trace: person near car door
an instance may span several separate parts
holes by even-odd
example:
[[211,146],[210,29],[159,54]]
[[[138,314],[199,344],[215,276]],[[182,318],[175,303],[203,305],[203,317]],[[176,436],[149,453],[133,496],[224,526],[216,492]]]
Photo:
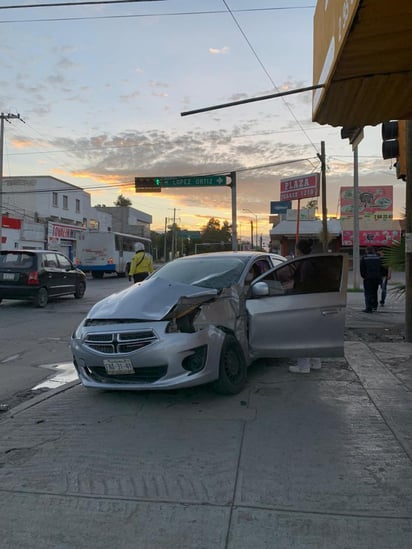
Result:
[[[300,291],[304,290],[307,285],[311,285],[313,279],[316,275],[313,264],[309,261],[298,262],[294,275],[294,282],[293,289]],[[293,373],[310,373],[311,370],[317,370],[321,369],[321,362],[319,357],[298,357],[296,363],[296,364],[289,366],[289,371]],[[295,252],[295,256],[297,257],[310,254],[312,252],[313,240],[309,238],[310,239],[300,239],[297,243]]]
[[129,280],[133,279],[134,283],[143,281],[154,270],[153,266],[153,262],[151,256],[145,252],[144,245],[138,241],[135,246],[135,254],[132,259],[128,275],[129,275]]
[[368,246],[365,253],[360,260],[360,273],[363,279],[365,306],[364,313],[371,313],[377,310],[378,304],[378,289],[384,273],[380,256],[378,255],[373,247]]

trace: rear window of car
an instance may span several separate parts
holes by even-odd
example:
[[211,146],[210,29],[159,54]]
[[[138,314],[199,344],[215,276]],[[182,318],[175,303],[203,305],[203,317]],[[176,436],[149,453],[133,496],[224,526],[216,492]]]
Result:
[[33,254],[22,252],[0,252],[0,268],[4,268],[29,269],[34,266],[35,258]]

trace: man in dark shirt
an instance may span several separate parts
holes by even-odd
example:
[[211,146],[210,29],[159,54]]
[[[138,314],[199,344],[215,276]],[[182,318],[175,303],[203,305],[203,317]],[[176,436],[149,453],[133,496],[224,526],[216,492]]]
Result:
[[363,312],[371,313],[378,308],[378,291],[379,285],[382,279],[383,272],[382,271],[382,263],[379,255],[375,251],[374,247],[367,247],[365,255],[362,256],[360,263],[360,273],[363,279],[365,303],[365,308]]

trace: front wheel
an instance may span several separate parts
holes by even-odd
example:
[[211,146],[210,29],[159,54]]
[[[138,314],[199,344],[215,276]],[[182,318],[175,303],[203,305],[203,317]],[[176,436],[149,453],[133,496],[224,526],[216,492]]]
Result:
[[85,292],[86,286],[84,282],[82,281],[77,284],[74,294],[75,299],[79,299],[83,297]]
[[243,389],[246,383],[247,373],[246,361],[241,346],[233,335],[227,335],[223,344],[220,358],[219,371],[219,378],[214,384],[215,391],[221,394],[237,394]]
[[39,308],[43,308],[47,305],[48,301],[48,294],[47,289],[43,287],[39,289],[34,299],[34,305]]

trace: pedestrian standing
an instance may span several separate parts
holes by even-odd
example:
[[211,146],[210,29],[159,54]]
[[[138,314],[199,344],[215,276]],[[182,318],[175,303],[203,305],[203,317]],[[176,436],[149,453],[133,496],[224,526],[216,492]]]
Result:
[[366,252],[362,257],[360,263],[360,273],[363,279],[365,306],[364,313],[371,313],[377,310],[378,304],[378,289],[382,279],[383,273],[381,259],[373,247],[367,247]]
[[[293,290],[304,290],[306,283],[310,283],[317,276],[313,264],[309,261],[304,262],[298,262],[296,265],[296,270],[294,274],[294,281]],[[321,362],[319,357],[298,357],[295,365],[289,366],[289,371],[293,373],[310,373],[311,370],[317,370],[321,369]],[[312,253],[313,239],[302,239],[297,242],[295,253],[296,257],[306,255]]]
[[143,281],[154,270],[153,266],[153,262],[151,256],[145,252],[144,245],[138,241],[135,246],[135,254],[132,259],[129,272],[129,280],[133,279],[134,283]]

